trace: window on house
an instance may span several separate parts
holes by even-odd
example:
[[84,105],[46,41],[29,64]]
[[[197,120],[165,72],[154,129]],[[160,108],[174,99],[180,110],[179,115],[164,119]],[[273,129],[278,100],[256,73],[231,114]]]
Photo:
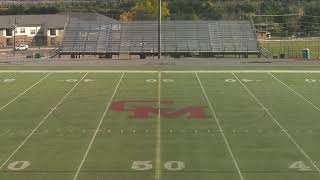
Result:
[[36,31],[35,30],[31,30],[30,33],[32,35],[36,34]]
[[3,36],[3,30],[1,28],[0,32],[0,36]]
[[56,34],[56,29],[50,29],[50,36],[55,36]]
[[20,31],[20,33],[25,33],[25,28],[21,28]]
[[6,36],[12,36],[12,29],[6,29]]

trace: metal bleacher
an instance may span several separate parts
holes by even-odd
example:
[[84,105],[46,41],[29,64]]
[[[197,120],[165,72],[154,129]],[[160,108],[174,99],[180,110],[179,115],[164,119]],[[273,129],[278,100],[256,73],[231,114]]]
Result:
[[252,26],[249,21],[217,21],[213,22],[209,22],[209,29],[211,41],[211,45],[214,52],[255,52],[259,51],[258,42],[255,36],[255,32],[252,28]]
[[[118,54],[122,53],[139,54],[155,54],[158,50],[157,21],[136,21],[130,22],[104,21],[98,18],[93,19],[73,18],[71,17],[65,30],[65,34],[60,53],[66,54]],[[250,21],[163,21],[162,26],[162,46],[161,48],[163,53],[199,53],[228,54],[259,54],[259,45],[252,25]]]

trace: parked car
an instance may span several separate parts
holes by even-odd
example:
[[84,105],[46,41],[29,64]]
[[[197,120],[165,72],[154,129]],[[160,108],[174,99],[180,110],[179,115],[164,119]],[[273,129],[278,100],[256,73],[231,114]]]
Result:
[[16,45],[15,50],[20,51],[28,50],[29,48],[30,47],[26,44],[21,44],[17,46]]

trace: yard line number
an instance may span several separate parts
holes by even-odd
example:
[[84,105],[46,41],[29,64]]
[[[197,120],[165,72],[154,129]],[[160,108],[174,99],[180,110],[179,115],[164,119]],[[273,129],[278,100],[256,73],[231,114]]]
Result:
[[32,165],[31,164],[29,161],[16,161],[14,162],[13,162],[8,165],[8,169],[14,171],[19,171],[27,168]]
[[305,79],[305,82],[312,83],[320,82],[320,80],[312,79]]
[[[78,79],[68,79],[64,80],[59,80],[62,81],[72,83],[78,82]],[[86,83],[96,81],[92,79],[85,79],[82,81]]]
[[[246,83],[255,82],[261,82],[261,80],[257,80],[245,79],[241,79],[241,81]],[[311,83],[315,83],[320,82],[320,80],[312,79],[305,79],[305,82]],[[238,81],[235,79],[225,79],[225,82],[232,83],[234,83]]]
[[288,167],[291,169],[295,169],[299,171],[312,171],[312,170],[309,166],[305,165],[306,164],[302,161],[297,161],[293,163]]
[[[165,83],[172,83],[175,81],[172,79],[163,79],[161,80]],[[156,79],[147,79],[146,82],[151,83],[155,83],[159,81]]]
[[0,82],[3,83],[10,83],[15,81],[17,79],[0,79]]
[[[131,168],[131,169],[139,171],[143,171],[150,170],[153,168],[152,161],[133,161]],[[163,164],[164,168],[170,171],[179,171],[184,169],[185,168],[185,164],[183,162],[179,161],[168,161]]]
[[[261,80],[257,80],[245,79],[241,79],[241,81],[246,83],[253,82],[261,82]],[[225,82],[232,83],[234,83],[238,81],[235,79],[225,79]]]

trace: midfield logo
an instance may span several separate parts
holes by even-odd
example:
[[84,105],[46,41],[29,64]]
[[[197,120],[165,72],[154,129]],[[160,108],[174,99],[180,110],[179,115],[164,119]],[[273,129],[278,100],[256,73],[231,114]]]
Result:
[[[111,106],[111,110],[117,111],[120,112],[129,112],[133,113],[128,117],[131,119],[147,119],[157,117],[159,113],[159,108],[157,107],[159,102],[155,100],[124,100],[122,101],[113,102]],[[164,107],[166,106],[174,104],[174,101],[162,101],[160,102],[161,106],[160,111],[161,118],[163,118],[174,119],[182,116],[186,116],[189,119],[205,119],[207,118],[206,111],[205,112],[206,107],[204,106],[188,106],[177,109],[169,108]]]

